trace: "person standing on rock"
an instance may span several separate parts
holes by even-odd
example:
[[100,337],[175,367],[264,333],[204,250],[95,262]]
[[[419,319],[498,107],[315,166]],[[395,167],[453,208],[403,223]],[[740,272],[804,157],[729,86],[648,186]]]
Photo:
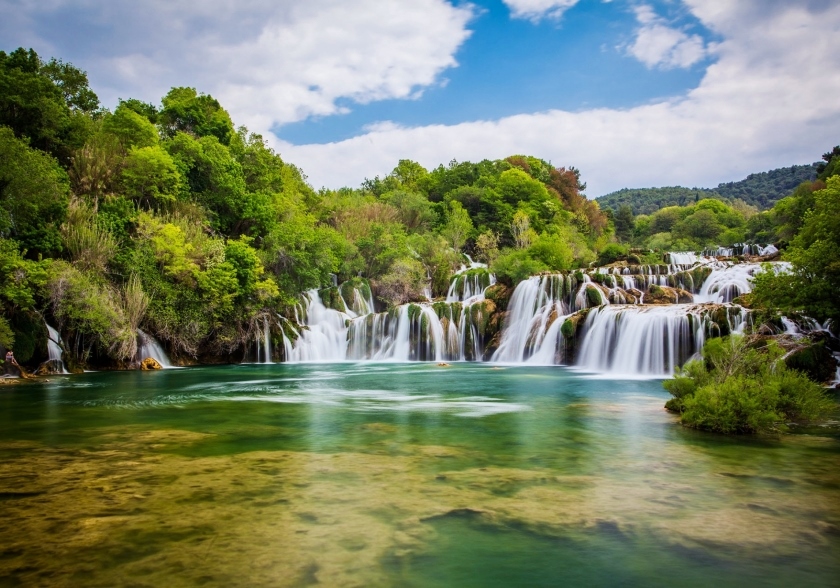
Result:
[[6,375],[16,376],[20,375],[12,368],[16,367],[19,371],[20,367],[14,357],[13,351],[10,349],[6,351],[5,360],[5,364],[4,366]]

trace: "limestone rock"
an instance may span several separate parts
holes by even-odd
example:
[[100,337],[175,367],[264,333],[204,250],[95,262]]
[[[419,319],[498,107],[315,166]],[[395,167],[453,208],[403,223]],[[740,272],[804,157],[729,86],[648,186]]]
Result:
[[162,369],[162,365],[155,359],[151,357],[144,359],[140,364],[140,369],[145,371],[150,370],[158,370]]

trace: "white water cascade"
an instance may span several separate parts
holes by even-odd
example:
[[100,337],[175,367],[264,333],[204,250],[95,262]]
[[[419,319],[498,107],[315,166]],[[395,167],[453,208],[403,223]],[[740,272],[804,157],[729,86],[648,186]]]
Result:
[[311,362],[338,361],[346,359],[347,339],[347,321],[352,318],[349,314],[331,309],[326,307],[321,299],[318,290],[313,289],[307,292],[305,298],[309,302],[303,310],[303,318],[299,314],[297,322],[306,326],[298,334],[297,340],[293,344],[284,340],[286,352],[286,362]]
[[[485,297],[486,290],[497,282],[485,267],[471,262],[453,277],[445,301],[411,303],[377,314],[366,285],[346,283],[332,289],[308,291],[293,320],[283,326],[285,361],[487,361],[544,365],[572,364],[588,371],[664,377],[673,374],[682,363],[699,353],[707,337],[743,331],[748,321],[748,312],[730,301],[751,290],[751,279],[763,267],[756,263],[736,264],[693,253],[670,252],[664,264],[617,266],[534,276],[519,283],[509,301],[497,349],[488,357],[484,336],[496,304]],[[776,263],[776,271],[784,271],[786,264]]]
[[160,364],[162,368],[167,369],[172,367],[168,357],[159,342],[152,336],[137,328],[138,342],[138,350],[135,359],[140,362],[149,357],[153,358]]
[[45,325],[48,331],[47,348],[49,361],[56,361],[60,363],[62,375],[68,373],[62,359],[63,351],[61,345],[61,340],[60,335],[57,330],[48,324]]
[[272,363],[272,352],[270,328],[267,317],[263,317],[262,324],[262,329],[257,328],[257,335],[255,339],[256,347],[256,363],[263,363],[268,364]]
[[405,304],[386,312],[376,313],[371,295],[364,296],[359,287],[352,287],[352,295],[343,284],[335,303],[345,307],[346,313],[327,307],[316,289],[306,293],[305,304],[297,310],[296,322],[305,326],[299,332],[289,323],[294,341],[284,335],[284,350],[288,362],[315,362],[348,360],[403,361],[482,361],[484,351],[484,327],[490,318],[484,305],[485,300],[484,291],[497,280],[482,265],[471,262],[471,267],[465,267],[453,278],[446,302]]
[[586,319],[581,345],[575,365],[587,371],[606,372],[627,375],[670,375],[684,362],[702,349],[708,327],[708,316],[704,308],[693,305],[671,305],[667,306],[605,306],[591,311]]
[[[669,265],[614,267],[564,274],[533,276],[518,285],[508,305],[508,314],[500,344],[492,359],[499,362],[545,364],[571,363],[568,337],[576,337],[573,364],[589,371],[654,376],[671,376],[676,368],[701,350],[706,337],[733,332],[742,332],[747,323],[747,312],[740,307],[728,305],[735,298],[752,290],[751,279],[763,266],[755,263],[734,264],[692,254],[669,253]],[[680,291],[678,304],[644,304],[645,292],[654,287],[666,288],[672,297]],[[577,311],[591,308],[582,326],[578,327]],[[563,326],[567,319],[572,319],[565,335]],[[777,271],[783,270],[786,264],[773,264]]]

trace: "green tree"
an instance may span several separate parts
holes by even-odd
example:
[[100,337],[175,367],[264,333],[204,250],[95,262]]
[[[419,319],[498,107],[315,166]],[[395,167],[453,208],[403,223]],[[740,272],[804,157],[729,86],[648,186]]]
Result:
[[113,115],[106,116],[102,123],[102,130],[117,137],[126,149],[134,147],[152,147],[157,145],[159,141],[157,129],[146,117],[136,112],[124,102],[118,106]]
[[122,175],[122,180],[126,196],[137,201],[146,207],[159,206],[174,202],[181,189],[182,178],[172,157],[158,145],[148,147],[132,148],[126,160]]
[[619,206],[618,211],[615,216],[614,223],[616,236],[623,242],[627,242],[632,241],[634,229],[634,217],[632,209],[629,205],[623,204]]
[[56,60],[44,64],[35,51],[20,48],[8,54],[0,50],[0,125],[9,127],[18,138],[28,138],[32,147],[51,153],[63,161],[67,161],[72,151],[84,144],[92,128],[90,115],[98,106],[98,99],[88,87],[85,73],[70,65]]
[[447,239],[450,246],[456,251],[460,251],[466,242],[473,228],[472,221],[464,208],[456,201],[452,201],[449,205],[446,222],[441,231],[442,236]]
[[704,346],[703,353],[704,360],[688,362],[674,380],[665,381],[663,385],[674,397],[665,405],[668,409],[680,413],[683,425],[725,433],[753,433],[786,430],[786,423],[797,420],[808,421],[820,418],[835,406],[822,388],[801,373],[789,370],[781,359],[785,352],[773,342],[763,348],[751,347],[741,335],[709,340]]
[[800,311],[821,321],[829,318],[840,322],[840,300],[837,295],[840,284],[840,216],[837,212],[840,208],[840,175],[829,177],[826,188],[813,192],[814,207],[805,214],[801,230],[793,240],[784,257],[792,263],[792,271],[788,273],[765,272],[756,276],[752,298],[755,304],[788,312]]
[[16,138],[10,129],[0,127],[0,237],[15,239],[31,255],[48,255],[61,251],[61,240],[58,229],[66,214],[69,194],[69,182],[66,174],[51,156],[29,147],[25,141]]
[[197,137],[214,136],[222,145],[228,145],[235,134],[234,127],[229,115],[221,106],[219,102],[210,95],[198,94],[194,88],[184,87],[172,88],[162,100],[163,109],[159,113],[158,120],[166,136],[174,137],[178,132],[186,132]]

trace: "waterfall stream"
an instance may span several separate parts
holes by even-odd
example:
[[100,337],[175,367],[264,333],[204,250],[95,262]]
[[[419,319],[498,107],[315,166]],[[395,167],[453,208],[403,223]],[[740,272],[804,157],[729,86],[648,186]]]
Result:
[[158,341],[152,336],[137,328],[138,342],[138,350],[135,359],[140,362],[147,358],[153,358],[160,364],[162,368],[167,369],[172,367],[167,355]]
[[56,361],[61,365],[61,374],[69,374],[62,359],[63,351],[61,344],[61,338],[59,332],[53,327],[46,323],[48,334],[47,344],[48,356],[49,361]]

